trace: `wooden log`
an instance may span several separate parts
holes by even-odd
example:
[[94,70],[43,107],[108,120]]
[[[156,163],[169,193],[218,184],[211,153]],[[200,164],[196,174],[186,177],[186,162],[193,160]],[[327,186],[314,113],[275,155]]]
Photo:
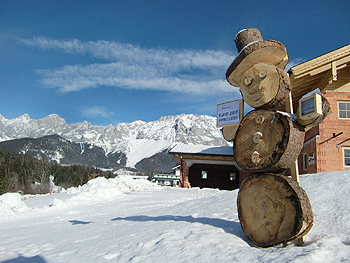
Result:
[[[332,111],[330,105],[328,101],[325,97],[321,96],[322,98],[322,115],[315,118],[313,118],[305,120],[300,119],[298,114],[297,122],[302,126],[308,129],[318,125],[320,123],[330,114],[332,113]],[[298,107],[298,111],[300,110]]]
[[238,126],[238,123],[237,125],[233,125],[221,127],[223,128],[221,129],[224,139],[231,142],[232,141],[234,140],[235,136]]
[[279,109],[284,108],[289,98],[289,94],[292,87],[288,74],[274,65],[265,63],[257,63],[244,72],[241,78],[240,85],[240,91],[245,102],[250,106],[257,109]]
[[[261,42],[260,37],[253,36],[246,39],[245,46],[240,50],[242,44],[236,45],[239,53],[227,70],[226,73],[226,78],[229,83],[234,86],[238,87],[240,82],[241,77],[243,73],[256,63],[263,62],[274,65],[283,70],[288,63],[289,59],[286,48],[281,42],[272,40],[262,41]],[[244,33],[242,30],[237,36],[238,36]],[[251,41],[255,38],[255,41]]]
[[238,194],[237,203],[240,223],[244,232],[251,242],[260,247],[268,247],[273,246],[299,238],[307,234],[313,225],[313,214],[310,202],[308,196],[298,183],[286,176],[266,173],[255,174],[248,177],[243,181]]
[[255,28],[250,28],[248,29],[244,29],[238,32],[234,40],[235,41],[238,52],[239,52],[245,48],[247,44],[252,43],[258,41],[263,41],[263,38],[259,29]]
[[288,116],[276,111],[268,110],[254,110],[247,114],[240,123],[235,135],[233,148],[235,160],[240,167],[248,171],[282,172],[291,167],[299,155],[303,145],[305,133],[302,127]]

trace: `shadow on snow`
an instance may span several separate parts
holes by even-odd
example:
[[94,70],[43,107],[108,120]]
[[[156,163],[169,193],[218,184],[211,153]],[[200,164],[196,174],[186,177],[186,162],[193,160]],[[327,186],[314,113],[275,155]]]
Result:
[[89,224],[92,222],[90,221],[85,221],[73,220],[69,220],[70,223],[72,223],[72,225],[84,225]]
[[20,255],[16,258],[11,259],[7,260],[1,262],[4,263],[46,263],[46,260],[42,257],[39,255],[38,255],[31,257],[25,257],[21,255]]
[[176,216],[170,215],[151,217],[152,216],[139,215],[141,216],[119,217],[117,217],[110,220],[115,221],[119,221],[123,220],[130,221],[138,221],[142,222],[147,221],[180,221],[192,223],[199,223],[213,226],[218,228],[222,228],[226,233],[229,233],[248,241],[245,236],[244,232],[242,230],[239,222],[224,220],[225,219],[197,217],[189,216]]

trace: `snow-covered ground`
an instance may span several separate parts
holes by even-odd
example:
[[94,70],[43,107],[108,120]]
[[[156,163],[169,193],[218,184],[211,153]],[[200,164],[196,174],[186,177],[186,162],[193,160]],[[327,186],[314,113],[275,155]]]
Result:
[[111,179],[97,178],[82,187],[69,189],[64,192],[23,199],[17,194],[7,194],[0,196],[0,262],[153,262],[310,262],[350,262],[350,171],[342,172],[304,175],[300,177],[300,183],[310,198],[314,214],[314,226],[306,236],[306,243],[299,247],[290,242],[287,247],[260,248],[253,245],[245,236],[239,224],[236,201],[238,191],[222,191],[215,189],[201,189],[163,188],[144,180],[134,180],[129,177],[122,177]]

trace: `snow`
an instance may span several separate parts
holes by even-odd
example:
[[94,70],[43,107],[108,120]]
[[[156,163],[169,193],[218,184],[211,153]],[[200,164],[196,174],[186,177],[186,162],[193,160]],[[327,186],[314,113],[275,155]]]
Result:
[[60,160],[64,157],[60,152],[56,150],[57,151],[55,151],[53,156],[49,156],[51,157],[51,160],[56,161],[58,163],[60,163]]
[[0,262],[168,262],[350,262],[350,203],[348,199],[350,195],[350,171],[329,173],[304,175],[300,176],[300,183],[308,195],[314,212],[314,225],[307,235],[305,245],[298,247],[291,242],[285,247],[260,248],[253,245],[245,236],[240,226],[237,211],[236,201],[238,190],[230,191],[194,188],[190,189],[162,187],[145,180],[134,180],[127,176],[121,176],[113,179],[97,178],[78,188],[71,188],[56,194],[35,196],[21,196],[16,193],[8,193],[0,196]]
[[134,168],[136,164],[140,161],[145,158],[148,158],[170,147],[172,143],[171,141],[163,140],[140,139],[139,139],[137,140],[130,140],[128,143],[128,148],[126,152],[127,160],[126,166]]
[[170,155],[171,154],[190,154],[211,155],[224,155],[233,156],[233,147],[231,146],[213,146],[207,145],[191,144],[187,144],[179,143],[169,150]]

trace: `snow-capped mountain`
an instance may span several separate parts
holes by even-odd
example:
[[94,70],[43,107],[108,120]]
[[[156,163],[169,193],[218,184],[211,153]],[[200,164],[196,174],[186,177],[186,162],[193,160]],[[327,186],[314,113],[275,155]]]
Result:
[[187,115],[170,116],[162,117],[158,120],[150,122],[139,121],[135,121],[131,123],[121,123],[116,126],[100,126],[92,125],[86,121],[74,124],[67,124],[65,120],[56,114],[52,114],[38,120],[32,119],[27,113],[21,116],[13,119],[7,119],[0,114],[0,141],[5,141],[22,138],[39,138],[44,136],[56,134],[69,141],[82,144],[85,143],[102,148],[106,156],[111,154],[122,153],[127,156],[126,167],[134,167],[141,160],[162,152],[170,148],[178,142],[196,144],[200,144],[218,146],[227,145],[220,131],[216,126],[216,118],[204,115],[200,116],[191,114]]

